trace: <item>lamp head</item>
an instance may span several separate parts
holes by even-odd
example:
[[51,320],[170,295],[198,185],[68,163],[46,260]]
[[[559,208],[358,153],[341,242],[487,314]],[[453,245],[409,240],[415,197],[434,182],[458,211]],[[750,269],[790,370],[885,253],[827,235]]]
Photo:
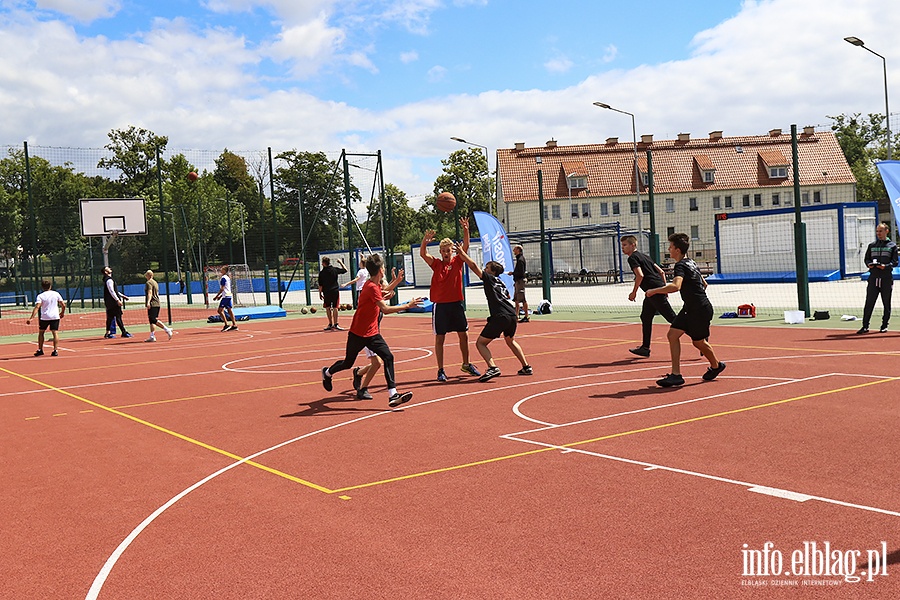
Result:
[[452,137],[449,139],[462,143],[468,143],[466,140],[458,137]]
[[600,107],[600,108],[609,109],[611,108],[611,106],[605,103],[599,102],[593,102],[593,105]]
[[862,47],[865,46],[864,41],[854,36],[850,36],[844,38],[845,41],[853,45]]

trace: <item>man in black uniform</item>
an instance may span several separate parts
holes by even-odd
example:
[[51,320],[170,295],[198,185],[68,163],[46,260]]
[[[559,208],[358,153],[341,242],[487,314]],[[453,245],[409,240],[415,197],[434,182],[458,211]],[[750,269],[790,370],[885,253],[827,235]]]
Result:
[[676,260],[672,282],[664,286],[646,291],[645,295],[650,297],[679,291],[684,302],[683,307],[672,322],[667,336],[670,346],[672,362],[672,372],[656,382],[661,387],[670,387],[684,385],[684,379],[680,371],[681,337],[686,333],[691,337],[694,346],[710,361],[710,366],[702,377],[706,382],[714,379],[725,369],[726,364],[718,360],[708,340],[713,312],[713,308],[705,292],[706,283],[695,262],[686,256],[691,240],[686,234],[677,233],[669,236],[669,255]]
[[514,292],[513,297],[515,313],[518,317],[521,303],[524,310],[524,316],[519,319],[520,324],[530,322],[528,305],[525,293],[525,284],[527,283],[526,270],[526,261],[524,257],[523,247],[517,244],[512,249],[515,259],[514,271],[507,274],[513,276],[514,284]]
[[106,332],[103,338],[114,338],[115,336],[112,329],[114,320],[118,326],[123,338],[131,338],[132,334],[128,333],[125,328],[122,318],[123,312],[123,300],[128,300],[128,297],[121,294],[117,291],[112,275],[112,269],[106,266],[103,270],[103,290],[104,302],[106,313]]
[[[636,237],[629,235],[621,239],[622,252],[628,256],[628,264],[634,274],[634,286],[628,297],[629,301],[635,302],[637,290],[642,289],[645,293],[650,289],[659,288],[665,285],[665,272],[647,256],[636,249]],[[669,303],[666,293],[649,296],[645,294],[640,317],[642,324],[642,346],[628,350],[633,354],[644,357],[649,357],[653,320],[656,314],[662,315],[668,323],[672,323],[676,315]]]
[[877,297],[881,295],[883,306],[883,314],[880,332],[886,332],[891,314],[891,302],[893,282],[893,270],[898,264],[898,247],[893,241],[886,239],[890,229],[887,223],[880,223],[876,228],[876,241],[869,244],[865,254],[864,261],[869,270],[869,274],[862,326],[857,333],[862,334],[868,333],[870,321]]
[[348,272],[341,259],[337,261],[340,267],[331,266],[330,262],[330,258],[326,256],[322,258],[322,266],[318,278],[318,286],[320,299],[322,299],[326,314],[328,318],[328,326],[323,330],[327,331],[336,330],[341,331],[344,329],[338,325],[338,317],[339,311],[338,307],[340,294],[338,280],[338,275]]

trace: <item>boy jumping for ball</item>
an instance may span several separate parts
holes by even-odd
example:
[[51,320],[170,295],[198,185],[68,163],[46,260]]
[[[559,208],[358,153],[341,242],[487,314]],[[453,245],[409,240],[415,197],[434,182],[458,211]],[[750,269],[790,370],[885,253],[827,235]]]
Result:
[[521,347],[514,338],[517,329],[518,319],[506,286],[498,277],[504,272],[504,266],[497,261],[489,261],[483,270],[468,256],[461,243],[455,246],[457,254],[483,283],[483,287],[488,303],[490,315],[485,326],[476,341],[476,348],[487,364],[487,370],[480,376],[479,381],[485,382],[500,375],[501,371],[495,364],[488,344],[502,335],[507,345],[522,365],[518,375],[533,375],[533,369],[528,364]]
[[726,368],[726,364],[718,360],[713,349],[708,340],[713,312],[713,308],[706,294],[706,284],[695,262],[686,256],[690,245],[690,238],[685,233],[677,233],[669,236],[669,254],[675,260],[673,281],[664,286],[648,290],[644,294],[648,297],[679,291],[684,302],[683,307],[672,322],[667,335],[670,347],[672,363],[672,372],[656,382],[661,387],[670,387],[684,385],[684,379],[680,371],[681,337],[686,333],[690,336],[693,344],[711,364],[702,377],[704,381],[712,381]]
[[379,314],[393,314],[421,305],[422,299],[416,298],[403,305],[391,306],[383,300],[382,283],[384,276],[384,264],[380,255],[374,253],[366,260],[366,268],[369,274],[369,278],[358,298],[358,307],[353,317],[348,335],[345,357],[330,366],[322,368],[322,381],[324,389],[330,392],[333,388],[332,377],[337,373],[352,367],[359,353],[365,348],[369,348],[380,358],[384,365],[384,373],[389,395],[389,407],[395,407],[407,402],[412,398],[412,392],[398,393],[394,378],[394,357],[379,330]]

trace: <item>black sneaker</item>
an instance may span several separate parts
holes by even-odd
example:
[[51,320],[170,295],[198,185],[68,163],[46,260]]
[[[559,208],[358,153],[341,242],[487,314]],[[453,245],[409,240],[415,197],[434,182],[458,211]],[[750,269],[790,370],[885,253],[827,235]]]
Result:
[[39,349],[34,354],[35,357],[41,356],[45,355],[44,354],[43,350]]
[[725,370],[726,366],[725,362],[719,361],[717,368],[709,367],[705,373],[703,374],[702,379],[706,381],[711,381],[715,379],[721,372]]
[[658,386],[666,388],[676,386],[680,386],[684,384],[684,379],[682,375],[678,374],[666,374],[666,376],[656,382]]
[[392,395],[389,400],[389,407],[395,407],[407,402],[412,398],[413,394],[411,392],[399,393],[399,392]]
[[237,325],[233,325],[227,329],[230,331],[238,331],[238,327]]
[[221,330],[221,332],[225,332],[230,330],[230,327],[227,323]]
[[326,375],[327,367],[322,367],[322,383],[325,390],[330,392],[333,388],[332,378]]
[[888,332],[888,328],[886,324],[885,326],[882,326],[880,330],[879,329],[880,333],[884,333]]
[[869,333],[869,331],[868,327],[864,326],[863,326],[855,333],[860,334],[865,334]]
[[530,322],[530,321],[529,317],[526,316],[521,318],[517,321],[520,323],[526,323]]
[[133,336],[133,334],[127,333],[127,332],[122,335],[123,338],[132,338]]
[[369,400],[373,399],[372,395],[368,392],[367,388],[362,388],[357,391],[356,398],[362,400]]
[[323,329],[323,331],[330,331],[335,327],[331,324],[328,325],[328,326]]
[[361,389],[362,376],[359,375],[360,367],[355,367],[353,370],[353,388],[358,391]]
[[113,334],[107,333],[102,336],[106,339],[112,339],[116,337]]
[[54,357],[58,356],[58,352],[55,350],[51,352],[51,356],[55,356]]
[[340,326],[336,324],[333,326],[333,330],[341,331],[345,331],[345,329]]
[[633,349],[629,349],[629,352],[635,355],[643,357],[650,357],[650,349],[642,346]]
[[464,363],[466,364],[461,365],[461,371],[468,373],[474,376],[479,376],[482,374],[478,370],[473,364],[469,363]]
[[492,366],[487,369],[479,378],[479,382],[486,382],[492,379],[501,375],[500,367]]
[[440,382],[446,382],[448,379],[445,373],[444,369],[439,369],[437,375],[437,381]]
[[527,376],[533,375],[533,370],[531,366],[530,365],[526,365],[518,371],[517,372],[518,375],[529,375]]

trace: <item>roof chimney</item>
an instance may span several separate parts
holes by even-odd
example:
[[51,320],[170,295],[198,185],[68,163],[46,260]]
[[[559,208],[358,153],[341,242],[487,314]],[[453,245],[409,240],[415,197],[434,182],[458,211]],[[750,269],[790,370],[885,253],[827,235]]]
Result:
[[618,144],[618,137],[610,137],[606,139],[606,145],[614,145]]
[[515,150],[516,151],[521,151],[525,149],[525,143],[523,142],[517,142],[514,144]]
[[814,126],[804,126],[803,131],[803,135],[810,136],[814,135],[815,131],[815,130]]
[[557,142],[556,140],[551,138],[551,140],[546,141],[546,147],[551,149],[557,147]]
[[783,131],[779,128],[774,128],[776,129],[771,129],[769,132],[769,136],[772,137],[777,137],[781,135]]
[[678,136],[678,141],[681,142],[686,142],[690,141],[690,133],[679,133]]
[[641,137],[641,143],[644,144],[652,144],[653,142],[653,135],[651,134],[643,134]]
[[716,130],[718,131],[713,131],[709,133],[709,139],[711,140],[715,140],[722,139],[723,135],[723,131],[721,130]]

